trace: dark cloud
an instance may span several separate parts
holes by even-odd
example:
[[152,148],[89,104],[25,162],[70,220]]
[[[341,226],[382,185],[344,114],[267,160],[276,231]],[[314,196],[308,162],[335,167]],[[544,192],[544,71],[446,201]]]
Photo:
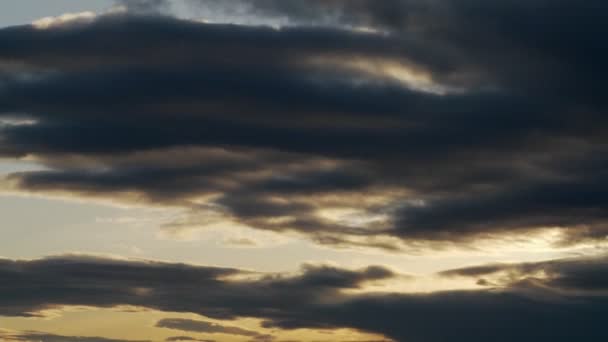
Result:
[[[364,27],[389,31],[421,43],[424,48],[408,54],[426,65],[432,65],[437,71],[461,81],[483,80],[483,84],[500,77],[500,82],[517,82],[519,86],[533,86],[535,91],[558,90],[573,91],[573,84],[547,84],[547,78],[553,80],[564,77],[589,81],[595,84],[597,72],[605,73],[606,69],[601,62],[605,55],[594,42],[607,31],[600,13],[607,8],[606,2],[598,0],[591,1],[583,5],[571,0],[490,3],[482,0],[469,0],[465,1],[447,0],[430,1],[422,0],[391,0],[385,1],[363,0],[314,0],[310,1],[292,0],[230,0],[226,1],[206,0],[194,0],[189,2],[207,8],[220,8],[226,11],[243,12],[264,17],[284,17],[299,25],[318,25],[338,27]],[[430,51],[443,52],[443,58],[434,58]],[[595,90],[586,88],[581,94]]]
[[41,310],[58,305],[89,305],[108,307],[129,303],[134,305],[167,310],[201,312],[210,317],[231,318],[237,316],[229,306],[222,309],[224,301],[233,301],[245,310],[264,307],[265,300],[280,294],[284,301],[280,306],[297,305],[316,296],[330,296],[344,289],[357,289],[367,282],[388,279],[396,276],[393,272],[378,266],[354,271],[325,266],[304,266],[302,274],[293,276],[265,275],[257,280],[245,281],[229,281],[230,276],[257,276],[234,269],[207,267],[198,267],[182,264],[172,264],[157,262],[142,262],[115,260],[81,256],[68,256],[28,261],[1,260],[0,269],[7,291],[1,298],[0,313],[4,315],[30,316]]
[[33,331],[27,331],[17,332],[0,329],[0,338],[4,341],[12,341],[35,342],[39,341],[46,342],[150,342],[148,341],[119,340],[97,337],[67,336],[57,335]]
[[576,259],[567,259],[528,263],[514,264],[497,264],[468,267],[445,271],[439,274],[446,277],[466,277],[477,278],[487,284],[493,284],[488,279],[494,280],[494,284],[508,286],[533,280],[546,286],[565,291],[605,291],[608,287],[608,265],[605,258],[580,258]]
[[406,206],[398,212],[396,225],[402,228],[402,233],[407,236],[426,235],[429,230],[443,230],[446,234],[442,238],[469,232],[484,232],[501,229],[514,231],[534,227],[575,227],[583,224],[594,228],[596,232],[606,234],[605,218],[608,213],[605,209],[607,204],[603,195],[608,190],[603,176],[597,180],[592,177],[573,181],[563,180],[544,184],[540,183],[526,184],[497,193],[468,195],[432,201],[423,206]]
[[408,23],[408,19],[416,15],[420,15],[423,10],[432,6],[423,1],[415,0],[391,0],[382,2],[370,0],[309,0],[305,1],[297,0],[188,0],[184,2],[194,8],[204,9],[208,13],[215,14],[220,13],[225,15],[240,16],[247,14],[259,20],[270,19],[286,19],[289,23],[297,25],[314,25],[335,26],[346,25],[373,28],[395,28],[400,27]]
[[[521,235],[548,228],[560,229],[565,244],[589,240],[604,241],[608,234],[607,131],[605,86],[607,54],[601,43],[607,34],[606,1],[542,0],[518,1],[448,0],[288,0],[224,1],[202,0],[189,3],[226,14],[254,16],[255,21],[286,19],[283,27],[204,23],[168,17],[168,1],[122,1],[128,12],[72,22],[59,20],[46,28],[30,25],[0,28],[0,156],[34,159],[47,169],[9,174],[4,185],[11,190],[67,194],[182,208],[193,216],[167,226],[175,228],[193,223],[209,211],[258,229],[299,232],[319,243],[399,249],[394,242],[471,243],[478,238],[509,234]],[[493,264],[444,271],[442,277],[464,277],[482,286],[479,290],[420,293],[362,293],[366,284],[399,277],[390,270],[376,266],[353,271],[329,266],[304,266],[299,274],[260,274],[234,269],[78,256],[67,256],[32,260],[0,260],[0,315],[29,317],[40,315],[42,310],[72,305],[106,307],[129,305],[170,312],[189,312],[215,319],[259,318],[265,328],[359,329],[399,341],[542,341],[606,340],[605,318],[608,313],[608,261],[601,257],[514,264]],[[157,325],[187,331],[230,334],[268,341],[270,336],[256,331],[200,320],[164,319]],[[26,340],[111,342],[105,339],[2,331],[0,337],[14,342]],[[194,339],[176,336],[167,341]]]
[[[539,263],[502,266],[493,265],[482,269],[446,271],[443,276],[453,275],[478,276],[508,268],[518,270],[518,277],[497,287],[485,290],[434,292],[423,294],[391,293],[352,293],[343,290],[362,287],[366,281],[383,280],[393,276],[392,272],[375,267],[355,271],[326,267],[308,267],[299,275],[266,275],[253,277],[241,271],[195,266],[138,261],[124,261],[72,256],[26,261],[3,260],[0,269],[4,289],[0,298],[0,312],[5,315],[31,315],[39,310],[62,305],[82,305],[110,307],[116,305],[132,305],[173,312],[191,312],[218,319],[249,317],[262,319],[264,327],[287,329],[305,328],[322,329],[351,328],[384,335],[397,341],[443,341],[447,340],[488,341],[569,341],[573,339],[600,340],[608,337],[603,324],[608,306],[605,257],[557,260]],[[215,325],[202,321],[167,320],[161,325],[186,330],[244,333],[243,329],[233,330],[227,325]]]
[[[137,200],[158,205],[178,205],[189,211],[197,211],[202,197],[210,199],[204,206],[251,227],[276,231],[295,231],[321,243],[398,249],[396,242],[467,242],[503,234],[523,234],[548,228],[561,229],[564,244],[603,238],[608,234],[605,200],[606,128],[604,84],[606,54],[597,43],[608,33],[600,15],[606,2],[545,1],[511,2],[463,1],[328,1],[198,1],[198,5],[266,17],[290,17],[291,24],[281,28],[225,24],[209,24],[157,15],[112,14],[100,16],[90,22],[64,23],[44,29],[29,25],[0,29],[0,117],[14,120],[0,127],[0,153],[8,158],[28,156],[42,163],[48,170],[11,174],[7,180],[11,189]],[[322,210],[347,208],[357,212],[347,217],[327,217]],[[154,2],[135,2],[131,5],[158,8]],[[381,32],[353,30],[361,25]]]
[[[1,298],[2,304],[0,314],[30,316],[34,312],[59,303],[70,304],[83,303],[89,301],[91,305],[110,307],[127,300],[127,297],[138,298],[137,294],[146,293],[151,287],[161,285],[168,279],[173,279],[176,283],[202,287],[204,284],[219,283],[218,278],[241,273],[237,270],[217,268],[198,268],[186,265],[173,265],[168,268],[162,263],[138,263],[116,260],[109,260],[90,257],[62,257],[29,261],[21,261],[1,260],[0,266],[7,290]],[[83,287],[78,291],[72,292],[70,284]],[[100,286],[95,284],[100,280],[106,285]],[[105,293],[110,297],[103,298]]]
[[257,340],[271,340],[272,336],[265,334],[261,334],[255,331],[240,328],[232,326],[226,326],[219,324],[206,321],[172,318],[168,318],[160,320],[156,323],[156,327],[165,328],[190,332],[213,334],[223,334],[252,337]]
[[174,336],[166,339],[164,340],[168,342],[181,341],[189,341],[208,342],[215,342],[215,340],[203,339],[199,339],[191,337],[185,336]]
[[[68,22],[44,30],[28,25],[3,28],[0,37],[3,44],[0,48],[0,70],[25,70],[17,66],[24,65],[36,71],[97,69],[101,67],[165,66],[172,69],[180,65],[187,67],[219,65],[244,68],[256,66],[287,66],[294,67],[306,65],[312,58],[345,56],[398,57],[404,48],[397,44],[397,38],[367,33],[358,33],[347,30],[327,28],[286,27],[279,30],[262,26],[243,26],[227,24],[207,24],[168,17],[114,14],[100,16],[88,25]],[[107,42],[101,46],[100,41]],[[247,58],[242,57],[246,52]]]

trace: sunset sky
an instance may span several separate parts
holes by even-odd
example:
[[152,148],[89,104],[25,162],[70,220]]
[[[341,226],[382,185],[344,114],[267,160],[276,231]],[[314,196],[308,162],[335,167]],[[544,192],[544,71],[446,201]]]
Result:
[[603,0],[46,0],[3,0],[0,4],[0,342],[107,342],[130,341],[177,342],[539,342],[608,341],[608,123],[607,66],[608,2]]

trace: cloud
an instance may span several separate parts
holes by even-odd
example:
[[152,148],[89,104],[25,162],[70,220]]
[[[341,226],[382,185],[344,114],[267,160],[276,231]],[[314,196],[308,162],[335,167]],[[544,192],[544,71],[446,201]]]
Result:
[[[475,341],[567,341],[577,338],[602,340],[607,337],[603,322],[608,306],[605,257],[557,260],[542,263],[513,265],[508,267],[521,270],[516,281],[502,283],[489,289],[434,292],[424,294],[408,293],[354,293],[345,290],[363,287],[366,282],[390,279],[394,273],[382,268],[371,267],[354,271],[330,267],[308,266],[299,274],[286,275],[278,274],[253,275],[239,270],[146,261],[115,260],[80,256],[65,256],[27,261],[2,260],[0,267],[4,291],[0,298],[0,312],[4,315],[34,315],[41,310],[64,305],[81,305],[103,307],[130,305],[171,312],[191,312],[217,319],[248,317],[261,319],[265,328],[288,329],[304,328],[317,329],[349,328],[384,335],[388,338],[403,341],[443,341],[447,339]],[[254,334],[254,332],[221,324],[214,325],[206,321],[170,320],[158,324],[166,327],[209,332],[229,332],[239,334]],[[452,270],[443,274],[480,275],[495,272],[496,266],[472,271]],[[548,276],[537,277],[541,270]]]
[[574,259],[562,259],[539,262],[512,264],[495,264],[467,267],[445,271],[439,274],[445,277],[460,277],[479,278],[478,283],[485,284],[494,284],[494,286],[511,286],[519,284],[525,284],[531,281],[542,284],[545,286],[563,291],[584,291],[588,292],[605,291],[608,287],[608,267],[605,258],[578,258]]
[[123,8],[130,13],[134,13],[140,15],[156,15],[165,14],[170,12],[171,6],[170,2],[166,0],[115,0],[115,7]]
[[[602,240],[608,235],[604,193],[606,189],[606,103],[600,80],[607,76],[605,52],[596,46],[607,33],[598,15],[606,5],[604,1],[529,1],[525,4],[479,1],[329,1],[284,1],[198,2],[198,6],[239,9],[256,16],[284,16],[292,20],[282,27],[203,23],[154,14],[136,15],[137,11],[99,15],[84,23],[66,23],[41,30],[28,25],[0,29],[0,117],[27,123],[0,126],[1,156],[36,159],[46,170],[11,174],[2,182],[6,190],[57,194],[181,208],[192,215],[175,222],[192,222],[197,210],[215,212],[223,220],[269,231],[296,233],[319,243],[340,246],[370,246],[396,250],[408,244],[473,244],[479,239],[532,233],[552,228],[561,231],[561,245]],[[325,213],[338,211],[355,213],[347,217]],[[154,3],[131,2],[155,8]],[[367,32],[353,27],[371,27]]]
[[[222,310],[222,301],[228,300],[245,309],[250,305],[264,305],[264,300],[278,295],[292,298],[279,306],[296,305],[319,295],[331,295],[346,289],[359,289],[367,282],[384,280],[397,276],[386,268],[376,266],[354,271],[325,266],[304,265],[301,274],[291,276],[276,274],[258,276],[249,272],[229,268],[201,267],[189,265],[101,258],[89,256],[69,255],[26,261],[0,260],[0,270],[8,290],[5,295],[0,297],[0,315],[34,316],[42,310],[63,305],[89,305],[103,307],[111,307],[123,304],[148,307],[166,311],[199,312],[211,317],[222,318],[234,318],[235,314],[229,306]],[[239,281],[229,280],[236,276],[259,279]]]
[[223,334],[252,337],[257,340],[263,339],[266,340],[271,339],[271,336],[266,334],[261,334],[254,331],[231,326],[226,326],[206,321],[201,321],[185,319],[167,318],[161,320],[156,323],[156,327],[165,328],[190,332],[213,334]]
[[191,337],[185,336],[174,336],[166,339],[164,340],[168,342],[179,341],[189,341],[208,342],[215,342],[214,340],[204,339],[199,339]]
[[[173,18],[167,1],[120,1],[126,10],[101,15],[71,14],[0,30],[0,157],[32,159],[44,168],[11,174],[2,180],[2,190],[81,197],[183,209],[186,215],[164,225],[171,232],[219,221],[275,232],[298,233],[320,244],[377,247],[395,251],[407,244],[428,246],[470,244],[486,238],[525,235],[551,229],[559,231],[561,244],[604,242],[608,232],[607,191],[608,150],[605,87],[607,54],[601,43],[608,32],[604,17],[608,4],[600,0],[577,1],[389,0],[244,0],[232,1],[196,0],[192,5],[230,15],[254,17],[256,23],[279,18],[280,25],[215,24]],[[513,264],[492,264],[448,270],[438,274],[478,282],[476,290],[417,293],[365,292],[366,285],[400,276],[378,265],[351,271],[337,267],[305,265],[298,274],[260,274],[237,269],[72,255],[30,260],[0,260],[0,315],[36,318],[45,310],[65,306],[111,307],[127,305],[169,312],[188,312],[219,320],[258,318],[265,329],[354,329],[380,334],[397,341],[538,341],[606,340],[605,318],[608,313],[608,262],[605,256]],[[217,323],[169,318],[157,323],[171,329],[270,339],[269,334]],[[54,336],[41,332],[0,332],[8,341],[112,341],[98,338]],[[194,339],[175,335],[167,341]],[[251,243],[246,240],[228,239],[231,243]]]
[[32,331],[23,331],[19,332],[0,329],[0,337],[2,341],[27,342],[34,342],[38,341],[49,342],[150,342],[148,341],[119,340],[99,337],[68,336],[56,335],[47,333]]
[[95,13],[91,12],[81,12],[79,13],[68,13],[55,17],[46,17],[36,20],[32,24],[35,28],[42,29],[47,29],[55,26],[68,25],[72,25],[76,23],[82,23],[84,24],[92,22],[96,17]]

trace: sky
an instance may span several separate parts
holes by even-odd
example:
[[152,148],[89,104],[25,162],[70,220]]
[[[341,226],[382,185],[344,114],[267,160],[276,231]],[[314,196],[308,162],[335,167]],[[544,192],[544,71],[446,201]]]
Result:
[[608,55],[602,44],[608,30],[605,15],[608,3],[601,0],[497,0],[4,0],[0,4],[0,342],[118,342],[123,341],[276,342],[528,342],[599,341],[608,339],[604,324],[608,308],[608,103],[605,97]]

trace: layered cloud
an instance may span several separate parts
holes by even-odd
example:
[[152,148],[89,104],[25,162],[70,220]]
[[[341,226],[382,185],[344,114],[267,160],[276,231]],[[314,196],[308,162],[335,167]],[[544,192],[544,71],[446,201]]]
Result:
[[[606,257],[557,260],[532,264],[508,265],[490,265],[442,272],[439,277],[477,277],[505,270],[516,270],[518,276],[486,289],[422,293],[356,293],[349,290],[365,287],[365,283],[389,280],[397,275],[381,267],[349,270],[325,266],[308,266],[299,274],[253,274],[242,270],[142,261],[119,260],[80,256],[64,256],[51,258],[23,261],[4,260],[0,266],[4,289],[0,298],[0,312],[4,315],[34,315],[41,310],[68,305],[104,307],[127,305],[173,312],[190,312],[216,319],[247,317],[262,319],[264,328],[283,329],[309,328],[314,329],[350,328],[383,335],[397,341],[444,341],[449,339],[459,341],[569,341],[573,339],[600,340],[608,337],[603,323],[608,307]],[[158,322],[156,326],[192,332],[230,334],[264,340],[270,338],[267,334],[237,327],[233,323],[219,324],[206,321],[167,318]]]
[[[606,205],[606,102],[601,81],[606,75],[606,53],[598,45],[607,32],[600,15],[607,6],[604,1],[529,1],[525,3],[472,1],[354,1],[244,1],[195,1],[191,4],[208,10],[235,11],[260,18],[283,16],[290,20],[282,27],[207,23],[164,16],[149,8],[58,22],[54,25],[9,27],[0,29],[0,134],[2,156],[33,159],[46,167],[45,171],[14,173],[4,180],[4,189],[100,198],[182,208],[190,214],[213,212],[225,220],[264,230],[297,232],[323,244],[373,246],[396,250],[404,243],[470,243],[482,238],[559,229],[563,245],[588,240],[603,241],[608,233]],[[132,1],[131,9],[150,4]]]
[[[513,1],[454,0],[183,0],[189,10],[207,17],[183,19],[171,14],[176,2],[124,0],[121,7],[103,14],[87,12],[45,18],[28,25],[0,28],[0,157],[37,163],[37,170],[10,173],[0,180],[0,190],[166,208],[183,214],[161,223],[166,232],[177,234],[204,227],[243,227],[303,237],[332,247],[361,246],[396,251],[410,247],[475,247],[486,239],[538,237],[547,231],[558,247],[608,242],[608,127],[605,88],[607,51],[601,44],[608,33],[606,1],[543,0]],[[450,269],[424,278],[463,285],[467,289],[409,293],[401,281],[412,279],[380,265],[351,269],[336,266],[307,264],[295,273],[264,273],[241,269],[76,255],[64,255],[30,260],[0,259],[0,316],[36,321],[50,310],[68,307],[129,308],[163,312],[148,327],[168,332],[166,341],[281,340],[282,332],[300,329],[328,331],[351,329],[394,341],[417,342],[464,341],[530,342],[601,341],[608,338],[604,323],[608,310],[608,259],[605,255],[519,263],[496,263]],[[0,341],[112,342],[116,340],[0,329]],[[255,245],[250,238],[226,237],[234,245]],[[238,326],[242,318],[260,321],[259,327]]]
[[2,341],[13,342],[36,342],[40,341],[49,342],[150,342],[148,341],[118,340],[99,337],[69,336],[65,336],[46,333],[33,331],[12,331],[0,329],[0,337]]
[[266,334],[261,334],[257,332],[233,326],[226,326],[210,322],[185,319],[167,318],[168,319],[163,319],[156,323],[156,327],[173,329],[187,332],[191,332],[213,334],[223,334],[250,337],[257,341],[272,340],[273,336]]
[[166,339],[165,341],[169,342],[178,341],[189,341],[208,342],[214,342],[214,340],[201,339],[197,339],[192,337],[184,336],[174,336]]
[[[440,274],[445,277],[460,277],[477,278],[479,284],[490,286],[511,286],[532,281],[563,291],[572,291],[595,292],[604,293],[608,284],[608,264],[604,258],[583,258],[581,259],[567,259],[515,264],[495,264],[467,267],[445,271]],[[487,279],[493,279],[492,283]]]

